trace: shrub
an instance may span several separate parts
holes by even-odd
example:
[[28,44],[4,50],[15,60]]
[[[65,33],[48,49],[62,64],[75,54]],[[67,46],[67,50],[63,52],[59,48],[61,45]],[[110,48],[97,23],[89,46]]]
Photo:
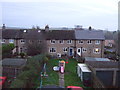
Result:
[[23,58],[25,55],[25,53],[20,53],[21,58]]

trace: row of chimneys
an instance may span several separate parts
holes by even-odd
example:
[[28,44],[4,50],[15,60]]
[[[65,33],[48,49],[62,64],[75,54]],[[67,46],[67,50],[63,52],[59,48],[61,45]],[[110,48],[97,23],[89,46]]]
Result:
[[[75,30],[83,30],[82,26],[78,25],[76,25],[75,28]],[[47,24],[45,27],[46,32],[47,31],[49,30],[49,26]],[[3,24],[2,29],[5,30],[6,28],[5,24]],[[90,25],[88,29],[91,30],[92,30],[92,27]]]

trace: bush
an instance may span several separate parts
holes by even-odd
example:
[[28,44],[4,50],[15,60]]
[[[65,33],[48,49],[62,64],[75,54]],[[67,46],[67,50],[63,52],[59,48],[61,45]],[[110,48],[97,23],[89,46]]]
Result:
[[25,53],[20,53],[21,58],[23,58],[25,55]]
[[11,83],[10,89],[11,88],[25,88],[25,82],[23,80],[17,79],[15,80]]
[[[33,88],[34,86],[32,85],[36,83],[35,82],[34,80],[39,78],[38,77],[41,71],[42,67],[45,61],[46,63],[48,60],[48,58],[44,55],[36,55],[38,56],[33,56],[33,57],[27,60],[27,63],[25,67],[24,67],[22,72],[18,75],[16,80],[12,82],[11,86],[9,87],[16,88],[20,88],[18,87],[23,88],[27,88],[25,87],[29,88]],[[15,83],[19,83],[20,81],[20,84],[15,85]]]

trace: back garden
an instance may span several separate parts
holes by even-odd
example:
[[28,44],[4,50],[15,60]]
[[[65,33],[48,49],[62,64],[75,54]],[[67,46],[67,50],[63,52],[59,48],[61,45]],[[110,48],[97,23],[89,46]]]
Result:
[[[38,55],[28,59],[26,66],[25,65],[24,69],[11,84],[10,87],[13,88],[37,88],[48,85],[55,85],[59,86],[59,76],[58,72],[54,71],[53,72],[53,67],[56,66],[58,66],[60,60],[65,60],[63,59],[53,59],[49,57],[51,56],[40,55]],[[79,86],[85,88],[86,88],[82,83],[80,79],[77,75],[76,67],[77,65],[77,61],[74,59],[69,59],[68,62],[70,63],[66,63],[65,66],[65,71],[64,75],[65,87],[70,86]],[[42,77],[41,79],[41,72],[43,69],[43,64],[46,63],[46,73],[48,76],[46,77]]]

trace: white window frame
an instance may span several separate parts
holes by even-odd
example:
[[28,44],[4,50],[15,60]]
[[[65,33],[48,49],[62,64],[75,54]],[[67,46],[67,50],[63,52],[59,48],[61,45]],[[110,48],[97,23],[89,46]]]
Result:
[[68,50],[67,46],[66,48],[65,46],[63,49],[63,52],[67,52]]
[[5,43],[7,41],[4,39],[2,39],[1,43]]
[[[94,48],[93,51],[93,53],[98,54],[100,54],[100,49],[101,48]],[[95,49],[98,49],[99,51],[99,52],[95,52]]]
[[[56,40],[50,40],[51,45],[52,44],[55,44],[56,42]],[[55,43],[52,42],[55,41]]]
[[[64,40],[60,40],[58,41],[60,44],[64,44]],[[62,43],[59,42],[62,41]]]
[[[92,40],[87,40],[87,42],[88,44],[92,44]],[[91,43],[88,43],[89,42],[91,41]]]
[[95,44],[100,44],[100,40],[95,40]]
[[14,39],[9,39],[9,43],[14,43]]
[[[87,51],[87,48],[82,48],[82,52],[84,53],[88,52]],[[84,51],[85,49],[86,51]]]
[[[84,41],[83,40],[78,40],[79,45],[80,44],[84,44]],[[80,42],[82,41],[83,43]]]
[[[56,53],[57,51],[56,47],[50,47],[49,50],[49,52],[52,53]],[[50,50],[53,48],[55,49],[55,52],[51,52]]]
[[67,40],[67,44],[72,44],[72,40]]
[[[20,40],[21,44],[24,44],[25,43],[25,40],[23,39]],[[23,41],[24,41],[24,42]]]

